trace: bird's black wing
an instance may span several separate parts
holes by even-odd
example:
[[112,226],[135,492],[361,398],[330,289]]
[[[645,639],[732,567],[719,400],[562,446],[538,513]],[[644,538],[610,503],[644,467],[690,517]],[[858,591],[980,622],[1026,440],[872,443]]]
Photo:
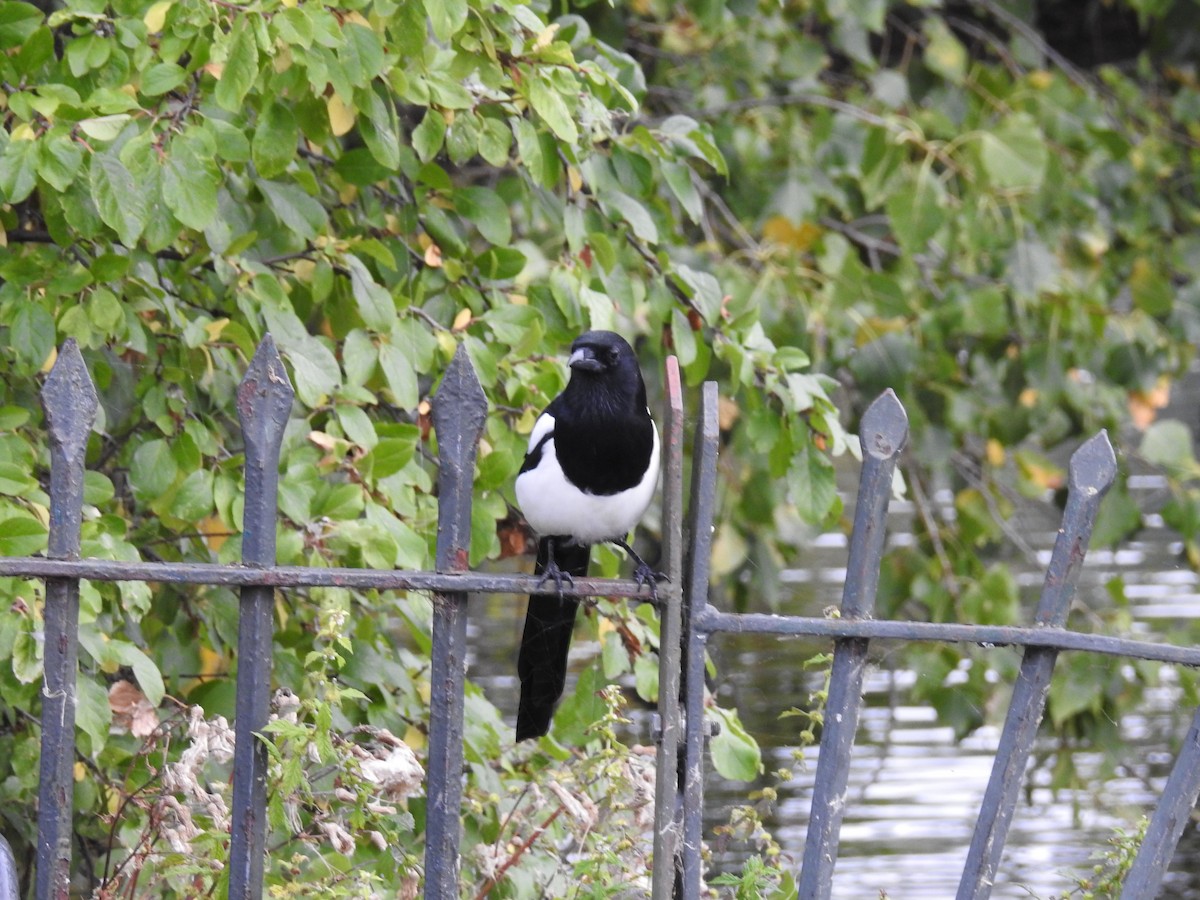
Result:
[[[517,741],[541,736],[549,731],[555,707],[564,689],[566,679],[568,656],[578,603],[578,599],[560,596],[557,592],[530,595],[518,664],[521,689],[516,731]],[[540,575],[547,569],[552,553],[561,572],[566,575],[581,577],[587,574],[591,546],[566,543],[563,539],[544,537],[539,540],[535,574]]]

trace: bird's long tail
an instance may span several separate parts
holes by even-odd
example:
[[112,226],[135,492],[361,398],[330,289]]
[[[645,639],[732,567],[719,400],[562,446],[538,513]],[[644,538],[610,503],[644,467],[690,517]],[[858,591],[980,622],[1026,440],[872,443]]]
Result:
[[[556,704],[564,691],[570,643],[579,600],[553,592],[530,595],[518,665],[521,688],[516,734],[518,742],[548,733]],[[572,576],[582,577],[587,574],[590,552],[589,545],[568,544],[562,539],[544,537],[539,540],[535,574],[546,575],[553,561],[564,580]]]

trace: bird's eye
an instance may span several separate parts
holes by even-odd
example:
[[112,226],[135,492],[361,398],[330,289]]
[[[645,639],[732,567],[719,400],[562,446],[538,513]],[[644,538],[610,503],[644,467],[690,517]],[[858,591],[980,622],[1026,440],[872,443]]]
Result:
[[608,352],[608,359],[610,364],[614,364],[618,361],[619,357],[619,350],[616,348],[610,348]]

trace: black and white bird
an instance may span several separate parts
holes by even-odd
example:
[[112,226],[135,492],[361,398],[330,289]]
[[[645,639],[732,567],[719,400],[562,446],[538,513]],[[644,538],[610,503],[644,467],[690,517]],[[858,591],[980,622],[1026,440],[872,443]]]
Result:
[[541,576],[538,586],[553,581],[557,592],[531,594],[518,663],[521,691],[516,733],[517,741],[546,734],[565,684],[569,649],[578,601],[562,595],[562,586],[587,573],[591,544],[610,542],[622,547],[636,562],[634,579],[654,590],[658,576],[625,541],[650,504],[658,480],[660,451],[659,435],[647,407],[645,384],[633,351],[626,340],[611,331],[589,331],[574,340],[568,362],[571,371],[569,383],[536,420],[515,487],[520,510],[539,537],[535,573]]

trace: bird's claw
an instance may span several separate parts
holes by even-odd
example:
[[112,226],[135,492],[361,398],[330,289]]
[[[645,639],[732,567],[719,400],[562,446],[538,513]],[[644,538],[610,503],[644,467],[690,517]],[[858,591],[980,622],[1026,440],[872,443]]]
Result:
[[671,581],[666,573],[654,570],[651,566],[642,561],[634,568],[633,578],[640,591],[642,587],[649,587],[650,598],[656,602],[658,598],[657,589],[657,581]]
[[564,572],[552,558],[545,568],[534,588],[540,589],[547,581],[553,581],[559,598],[563,598],[564,583],[574,589],[574,581],[572,575],[568,572]]

